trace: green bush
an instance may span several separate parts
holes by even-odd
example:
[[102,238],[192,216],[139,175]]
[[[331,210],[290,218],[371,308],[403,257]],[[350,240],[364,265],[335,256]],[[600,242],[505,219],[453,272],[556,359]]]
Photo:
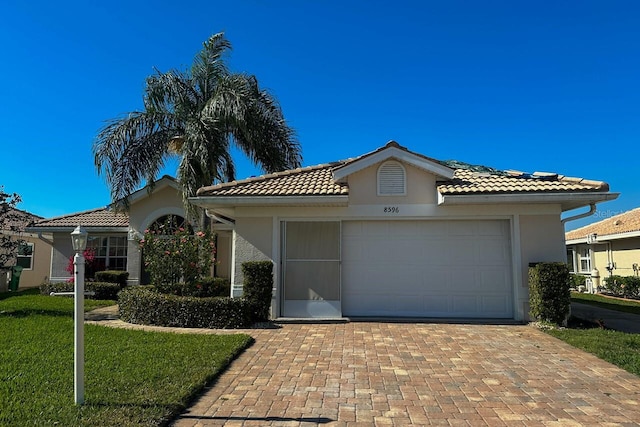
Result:
[[606,290],[616,296],[628,298],[637,298],[640,294],[640,277],[634,276],[622,276],[614,275],[604,279],[605,286]]
[[547,321],[556,324],[561,324],[565,322],[569,315],[570,311],[570,280],[568,266],[564,263],[546,263],[537,263],[529,265],[529,291],[530,313],[532,317],[540,321]]
[[[96,293],[92,296],[87,295],[85,298],[99,300],[116,300],[118,293],[122,288],[120,284],[103,282],[85,282],[85,291],[91,291]],[[48,282],[48,281],[41,284],[40,289],[41,294],[48,295],[52,292],[74,292],[74,282]]]
[[99,271],[95,273],[95,278],[97,282],[118,283],[123,287],[127,285],[127,281],[129,276],[129,273],[125,271],[109,270],[104,271]]
[[273,283],[273,265],[271,261],[256,261],[254,262],[246,262],[242,264],[242,269],[244,277],[243,292],[243,297],[251,304],[254,314],[254,321],[259,322],[268,321],[271,304]]
[[209,274],[215,251],[214,236],[209,230],[192,233],[189,227],[173,229],[175,217],[169,216],[166,222],[155,229],[145,230],[144,238],[139,241],[139,245],[144,252],[144,263],[146,271],[150,274],[151,282],[155,285],[172,285],[180,282],[193,283]]
[[159,292],[179,296],[206,297],[230,297],[230,287],[231,287],[229,279],[221,278],[206,277],[191,283],[160,284],[155,287]]
[[250,305],[244,298],[208,298],[188,297],[166,294],[155,291],[152,287],[142,286],[132,286],[124,289],[118,294],[120,317],[123,321],[131,323],[175,327],[198,328],[246,328],[252,324]]
[[577,274],[570,274],[570,281],[571,287],[576,288],[580,286],[586,286],[586,276],[581,275]]

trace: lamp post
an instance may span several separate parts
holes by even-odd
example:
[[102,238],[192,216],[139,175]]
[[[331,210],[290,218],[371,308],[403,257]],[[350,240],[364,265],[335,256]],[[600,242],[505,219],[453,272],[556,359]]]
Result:
[[76,405],[82,405],[84,402],[84,297],[85,261],[83,253],[86,248],[88,233],[84,228],[79,225],[71,234],[72,246],[75,252],[74,259],[74,279],[75,283],[74,290],[74,374],[74,397]]

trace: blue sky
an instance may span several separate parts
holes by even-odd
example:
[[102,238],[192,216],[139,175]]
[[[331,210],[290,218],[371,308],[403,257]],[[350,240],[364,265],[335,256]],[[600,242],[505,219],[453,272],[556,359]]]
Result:
[[[0,182],[6,191],[22,194],[20,208],[48,217],[104,206],[110,202],[108,188],[93,166],[92,143],[104,121],[140,107],[144,79],[156,70],[186,69],[209,35],[223,30],[234,47],[228,62],[232,70],[251,73],[277,97],[302,146],[305,166],[352,157],[374,150],[392,139],[412,150],[441,160],[453,159],[505,169],[552,172],[606,181],[620,199],[600,205],[596,216],[568,224],[568,229],[640,206],[640,190],[637,174],[640,157],[640,3],[633,1],[350,1],[278,1],[238,0],[231,2],[112,1],[108,2],[26,2],[11,0],[0,5],[0,37],[3,41],[3,65],[0,69],[0,138],[3,155]],[[238,179],[261,173],[245,159],[236,155]],[[164,173],[174,174],[176,165],[171,163]]]

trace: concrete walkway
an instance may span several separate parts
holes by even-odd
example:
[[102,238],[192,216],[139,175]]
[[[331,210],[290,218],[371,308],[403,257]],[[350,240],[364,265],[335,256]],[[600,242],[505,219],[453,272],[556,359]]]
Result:
[[478,426],[633,426],[640,425],[640,378],[558,340],[530,326],[499,325],[361,322],[338,324],[286,324],[277,329],[258,329],[238,331],[148,327],[106,318],[88,322],[117,327],[190,333],[250,333],[256,341],[172,424],[179,427],[212,426],[224,425],[233,426],[396,426],[415,425]]
[[571,313],[576,317],[590,321],[601,321],[607,329],[608,328],[623,332],[632,333],[640,333],[640,315],[612,310],[587,304],[571,302]]

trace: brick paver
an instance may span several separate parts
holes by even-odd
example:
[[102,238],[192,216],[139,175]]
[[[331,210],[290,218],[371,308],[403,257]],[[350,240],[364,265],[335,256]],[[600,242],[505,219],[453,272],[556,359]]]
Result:
[[319,425],[342,426],[393,426],[416,425],[473,426],[544,426],[617,425],[628,426],[640,424],[640,378],[528,326],[359,322],[341,324],[287,324],[278,329],[248,331],[256,340],[173,425],[182,427],[225,425],[234,426],[304,426]]

